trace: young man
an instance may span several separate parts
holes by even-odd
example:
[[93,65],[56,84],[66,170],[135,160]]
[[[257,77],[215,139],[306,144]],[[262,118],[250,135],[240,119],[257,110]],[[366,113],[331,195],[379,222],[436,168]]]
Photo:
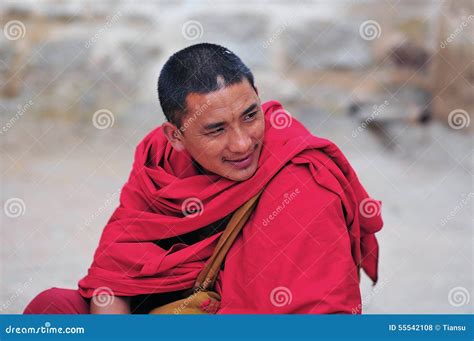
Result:
[[222,298],[207,313],[360,313],[359,268],[363,268],[373,281],[377,280],[378,248],[374,233],[381,229],[380,202],[369,198],[347,160],[333,142],[314,136],[286,112],[277,101],[261,103],[252,73],[235,54],[224,47],[212,44],[198,44],[186,48],[171,56],[162,69],[158,84],[158,94],[167,122],[150,133],[137,147],[132,172],[121,193],[120,204],[105,228],[88,274],[79,283],[79,290],[51,288],[37,296],[26,309],[25,313],[127,313],[147,312],[154,307],[183,298],[183,293],[192,287],[199,273],[209,258],[231,214],[248,200],[263,189],[256,207],[228,254],[218,279],[216,291]]

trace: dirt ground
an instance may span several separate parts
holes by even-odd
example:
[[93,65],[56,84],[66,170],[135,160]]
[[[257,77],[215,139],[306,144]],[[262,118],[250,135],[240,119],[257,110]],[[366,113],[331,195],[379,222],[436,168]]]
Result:
[[[472,183],[472,137],[436,123],[426,127],[398,125],[391,128],[393,149],[386,149],[367,129],[352,137],[359,123],[345,116],[314,112],[301,107],[294,115],[300,118],[311,131],[336,142],[349,159],[370,194],[383,202],[384,229],[378,234],[380,246],[380,281],[374,288],[365,276],[361,282],[364,313],[472,313],[473,274]],[[101,130],[86,124],[80,125],[56,121],[32,121],[25,115],[2,137],[1,190],[2,213],[1,248],[1,284],[0,313],[21,313],[28,302],[40,291],[53,286],[74,288],[89,266],[102,229],[118,201],[117,192],[126,180],[131,164],[135,146],[148,130],[161,123],[158,115],[147,115]],[[17,214],[12,210],[6,215],[8,199],[20,198]]]

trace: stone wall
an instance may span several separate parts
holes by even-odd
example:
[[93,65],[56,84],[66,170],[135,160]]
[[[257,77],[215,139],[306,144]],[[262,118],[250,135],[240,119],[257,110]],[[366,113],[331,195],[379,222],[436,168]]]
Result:
[[161,67],[171,53],[190,44],[205,41],[223,44],[238,54],[255,72],[263,99],[278,99],[290,107],[313,106],[315,111],[343,114],[355,103],[391,103],[391,115],[399,116],[416,115],[427,108],[445,122],[452,110],[458,110],[469,119],[472,112],[472,62],[472,49],[467,45],[474,26],[472,22],[472,1],[348,1],[266,1],[262,2],[212,1],[151,1],[140,4],[130,1],[55,1],[3,1],[0,7],[0,21],[3,32],[0,39],[0,70],[1,74],[0,103],[3,126],[27,113],[38,117],[51,116],[76,121],[88,121],[97,110],[105,109],[111,112],[118,125],[136,117],[161,112],[156,96],[156,80]]

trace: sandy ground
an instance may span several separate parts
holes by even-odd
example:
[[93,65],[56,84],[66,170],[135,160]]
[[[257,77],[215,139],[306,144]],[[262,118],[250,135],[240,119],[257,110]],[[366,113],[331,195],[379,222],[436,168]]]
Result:
[[[355,138],[351,135],[358,123],[347,117],[315,113],[303,108],[294,116],[300,117],[309,129],[318,135],[332,139],[343,150],[371,195],[383,201],[384,230],[378,234],[381,249],[379,285],[372,287],[365,276],[361,285],[365,313],[472,313],[473,275],[472,182],[472,137],[435,123],[427,128],[398,126],[390,129],[395,147],[392,151],[385,148],[365,129]],[[148,130],[160,123],[160,117],[149,115],[99,131],[90,124],[79,125],[49,121],[35,122],[24,116],[2,137],[1,156],[2,187],[0,200],[4,206],[10,198],[21,198],[19,216],[15,213],[6,214],[5,206],[1,215],[1,284],[0,313],[20,313],[29,301],[40,291],[53,286],[75,288],[79,279],[87,272],[102,229],[118,201],[117,192],[126,180],[131,164],[135,146]]]

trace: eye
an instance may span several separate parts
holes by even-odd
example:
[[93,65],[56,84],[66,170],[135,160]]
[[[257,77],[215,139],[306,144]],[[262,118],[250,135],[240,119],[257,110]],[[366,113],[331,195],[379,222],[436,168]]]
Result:
[[255,117],[257,115],[258,111],[257,111],[250,113],[244,116],[244,121],[252,121]]
[[220,133],[225,129],[223,128],[218,128],[210,132],[206,133],[206,135],[211,136],[216,136],[220,135]]

